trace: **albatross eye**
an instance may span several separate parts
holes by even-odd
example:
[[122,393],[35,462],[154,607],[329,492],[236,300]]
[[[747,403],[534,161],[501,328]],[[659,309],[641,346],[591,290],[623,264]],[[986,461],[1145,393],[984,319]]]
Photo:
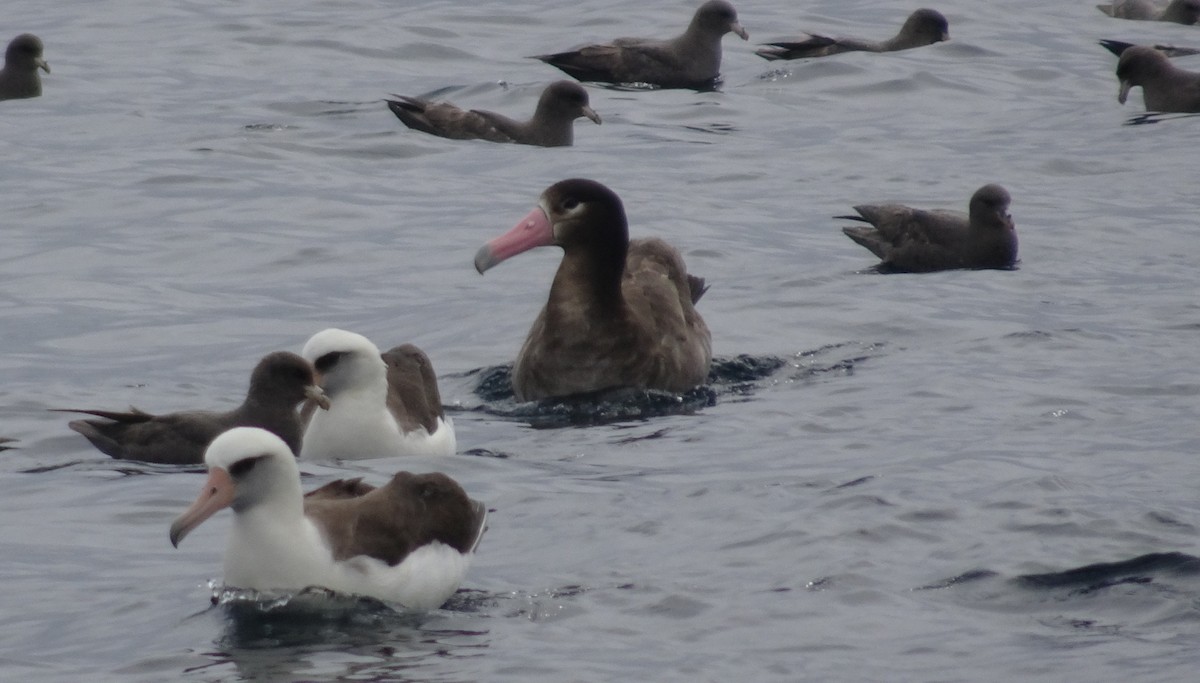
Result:
[[348,355],[347,352],[335,351],[323,355],[318,358],[314,364],[315,369],[322,374],[326,374],[343,356]]
[[256,466],[258,462],[264,459],[266,455],[252,457],[243,459],[230,466],[229,473],[234,479],[239,478],[250,472]]
[[579,200],[572,198],[567,198],[563,203],[563,208],[568,211],[572,211],[576,209],[580,204]]

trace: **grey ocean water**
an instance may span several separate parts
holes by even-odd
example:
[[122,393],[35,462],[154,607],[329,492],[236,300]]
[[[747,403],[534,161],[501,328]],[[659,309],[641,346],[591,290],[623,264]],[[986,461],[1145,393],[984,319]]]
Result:
[[[588,90],[604,125],[577,122],[575,148],[546,149],[441,140],[404,129],[381,102],[388,93],[441,93],[462,105],[525,115],[557,71],[525,56],[610,37],[678,32],[695,2],[312,2],[16,2],[7,4],[0,40],[28,30],[42,36],[51,68],[41,99],[0,103],[1,434],[20,443],[0,456],[0,679],[7,681],[730,681],[1194,681],[1200,632],[1197,376],[1197,117],[1126,126],[1142,104],[1117,105],[1114,62],[1097,38],[1200,45],[1200,29],[1107,19],[1088,2],[944,0],[952,42],[905,53],[770,64],[753,55],[754,43],[807,29],[884,38],[915,5],[896,1],[738,2],[749,44],[727,36],[721,92]],[[371,608],[262,620],[209,606],[209,580],[218,579],[228,514],[205,525],[174,551],[166,529],[201,486],[199,473],[109,461],[67,428],[56,407],[227,408],[239,400],[256,359],[333,324],[365,333],[383,347],[410,340],[429,351],[455,414],[460,456],[305,467],[308,486],[349,474],[380,482],[397,468],[446,471],[495,511],[464,591],[443,610],[414,617]],[[478,276],[470,265],[476,248],[523,217],[546,185],[571,175],[599,179],[623,196],[634,234],[667,237],[712,287],[701,303],[719,356],[783,357],[787,366],[692,414],[545,430],[481,410],[473,371],[510,362],[545,296],[559,253],[542,249]],[[1009,188],[1023,257],[1018,270],[883,276],[831,218],[858,203],[894,200],[958,210],[987,181]]]

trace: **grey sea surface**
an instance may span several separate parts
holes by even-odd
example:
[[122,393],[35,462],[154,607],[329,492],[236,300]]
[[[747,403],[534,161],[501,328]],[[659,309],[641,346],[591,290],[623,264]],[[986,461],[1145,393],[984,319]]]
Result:
[[[51,68],[41,98],[0,102],[0,341],[0,436],[17,440],[0,458],[0,681],[55,681],[1191,681],[1200,667],[1198,275],[1197,116],[1167,116],[1139,126],[1140,91],[1118,106],[1115,61],[1097,39],[1200,45],[1196,27],[1108,19],[1089,2],[944,0],[952,41],[908,52],[768,63],[752,54],[756,43],[808,30],[883,39],[914,7],[898,0],[736,3],[750,42],[727,36],[719,91],[636,91],[587,86],[603,125],[577,122],[575,147],[552,149],[445,140],[405,129],[382,103],[387,94],[437,94],[461,105],[525,117],[557,71],[527,56],[625,35],[674,35],[698,3],[492,1],[16,2],[6,6],[3,41],[25,30],[41,36]],[[58,408],[227,409],[240,401],[255,361],[331,325],[359,331],[384,347],[412,341],[430,353],[458,431],[459,456],[304,466],[306,488],[346,475],[380,482],[398,469],[446,471],[491,508],[490,526],[462,591],[443,609],[417,616],[367,604],[308,611],[212,607],[230,514],[218,515],[173,550],[166,528],[200,490],[201,471],[111,461],[70,430]],[[577,175],[603,181],[623,197],[633,235],[666,237],[712,287],[700,303],[718,357],[783,358],[784,366],[683,413],[551,429],[493,409],[475,390],[480,371],[510,363],[544,299],[560,252],[532,251],[479,276],[471,266],[475,249],[525,216],[547,184]],[[882,275],[832,218],[856,204],[886,201],[963,210],[972,191],[992,181],[1010,189],[1022,260],[1015,270]]]

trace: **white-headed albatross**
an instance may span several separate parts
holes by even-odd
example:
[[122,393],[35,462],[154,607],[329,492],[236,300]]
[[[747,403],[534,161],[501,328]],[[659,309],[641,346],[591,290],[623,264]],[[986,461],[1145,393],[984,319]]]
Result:
[[299,469],[285,443],[271,433],[257,428],[234,428],[215,438],[204,456],[210,474],[194,504],[171,524],[170,539],[176,547],[189,532],[225,506],[234,510],[224,563],[224,584],[228,587],[266,591],[294,591],[312,587],[371,597],[417,610],[435,609],[444,603],[459,587],[486,526],[486,506],[468,497],[458,484],[442,473],[418,474],[400,472],[378,489],[357,480],[337,480],[304,495],[301,490]]
[[313,335],[304,346],[302,354],[315,367],[320,385],[329,404],[328,410],[314,410],[305,430],[300,457],[305,460],[363,459],[405,455],[451,455],[457,450],[453,421],[443,413],[431,364],[420,350],[410,345],[389,351],[390,360],[386,360],[375,345],[364,336],[332,327]]

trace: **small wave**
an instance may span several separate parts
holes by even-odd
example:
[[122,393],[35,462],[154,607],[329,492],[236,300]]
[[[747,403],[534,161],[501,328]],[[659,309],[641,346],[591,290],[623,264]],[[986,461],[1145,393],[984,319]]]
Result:
[[[883,345],[845,342],[828,345],[787,358],[773,355],[742,355],[714,358],[706,384],[681,393],[643,389],[619,388],[530,402],[520,402],[515,399],[511,383],[512,364],[482,368],[451,376],[462,380],[480,403],[462,403],[446,408],[478,412],[527,422],[535,428],[596,425],[625,420],[638,420],[661,416],[691,414],[715,404],[724,397],[748,397],[768,383],[810,382],[827,375],[851,375],[857,365],[871,357]],[[856,351],[848,357],[843,356],[848,348]],[[783,368],[790,368],[791,372],[781,377]]]
[[618,421],[668,415],[690,414],[715,404],[721,394],[747,394],[757,383],[789,363],[785,359],[773,356],[741,356],[714,359],[707,383],[681,393],[645,389],[619,388],[530,402],[520,402],[515,399],[511,382],[512,364],[483,368],[465,373],[462,377],[474,380],[473,393],[482,401],[480,405],[462,408],[498,416],[527,421],[534,427],[543,428],[604,424]]
[[1071,588],[1073,593],[1086,594],[1121,584],[1140,583],[1152,583],[1155,574],[1200,575],[1200,558],[1179,552],[1152,553],[1121,561],[1088,565],[1059,572],[1018,576],[1014,581],[1020,586],[1033,589]]
[[373,598],[343,594],[315,587],[293,592],[248,590],[216,586],[212,595],[213,605],[221,610],[225,619],[224,644],[241,649],[272,648],[282,646],[302,646],[342,641],[355,642],[374,634],[391,632],[396,629],[415,629],[424,621],[424,613],[411,611]]

